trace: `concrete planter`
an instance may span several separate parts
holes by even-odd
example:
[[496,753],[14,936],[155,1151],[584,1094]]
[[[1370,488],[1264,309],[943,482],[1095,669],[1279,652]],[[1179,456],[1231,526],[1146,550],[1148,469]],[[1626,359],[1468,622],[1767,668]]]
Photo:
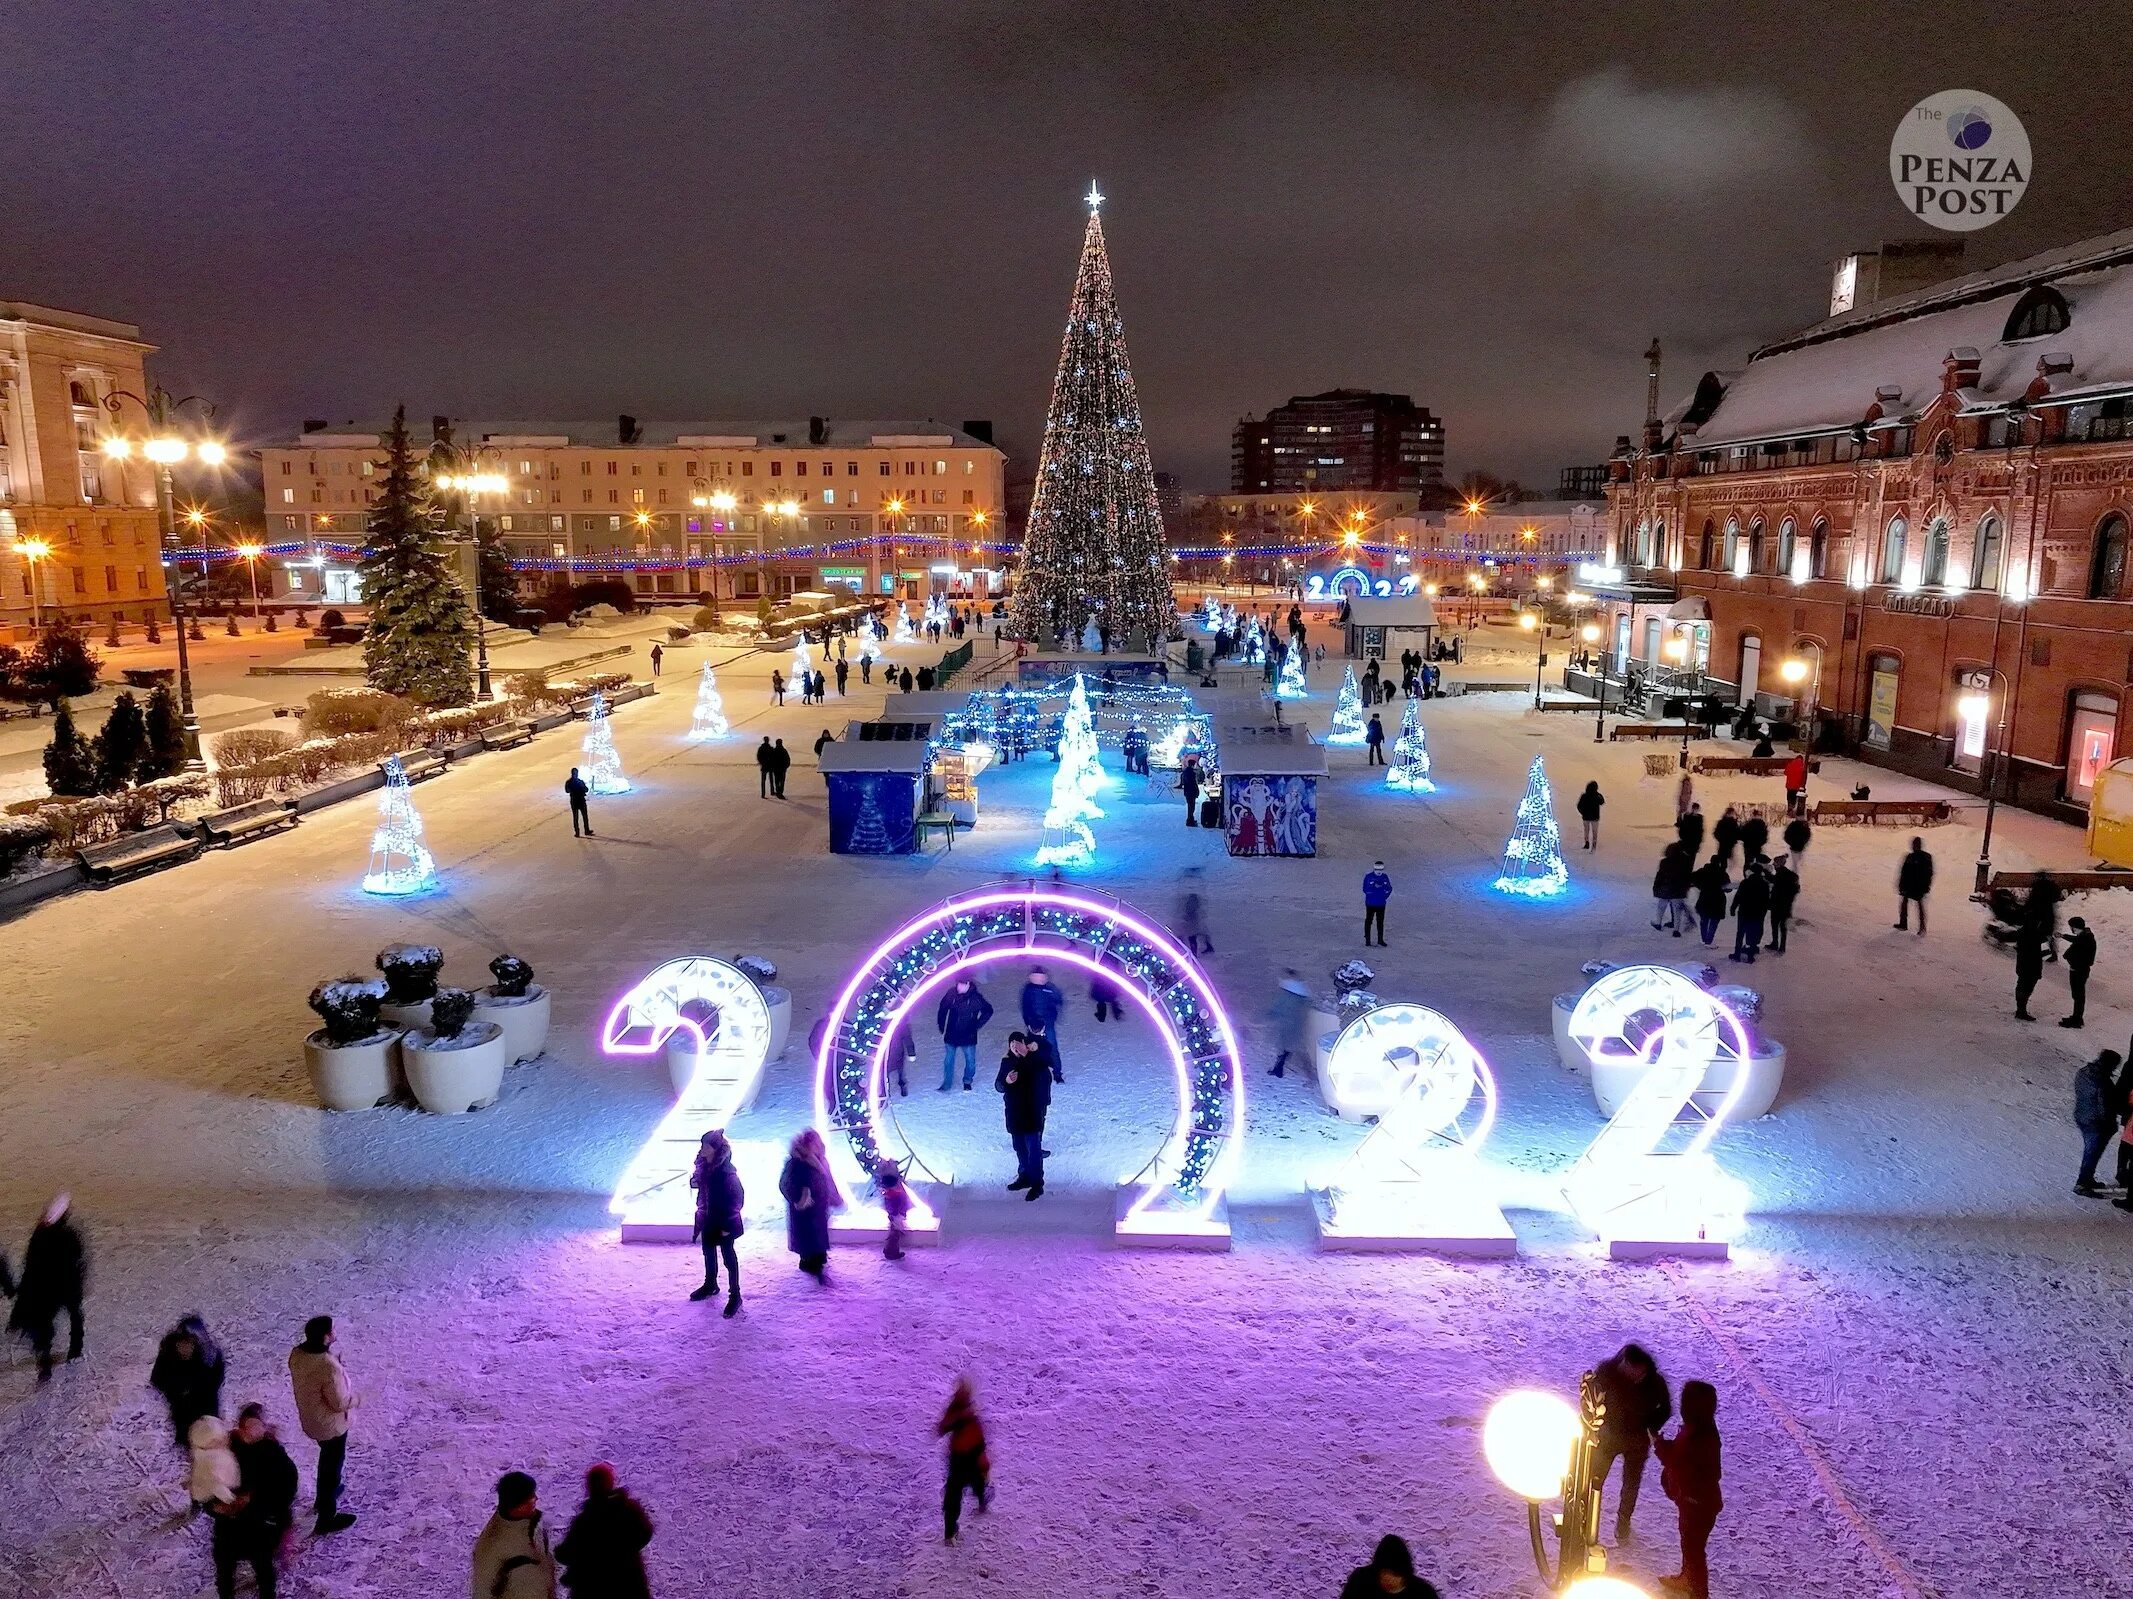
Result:
[[403,1004],[387,1002],[380,1005],[379,1014],[382,1021],[403,1031],[427,1027],[431,1019],[431,1000],[425,1000]]
[[517,1064],[543,1054],[550,1024],[551,1006],[549,992],[540,984],[532,984],[525,995],[514,997],[498,996],[491,987],[478,991],[472,1018],[473,1022],[494,1024],[503,1031],[507,1064]]
[[458,1038],[446,1042],[424,1028],[411,1031],[400,1040],[402,1061],[409,1087],[424,1110],[440,1114],[459,1114],[494,1103],[500,1093],[507,1058],[503,1030],[494,1023],[470,1021]]
[[397,1059],[398,1029],[386,1029],[363,1042],[346,1046],[333,1046],[323,1028],[305,1038],[306,1067],[315,1093],[324,1109],[335,1111],[365,1110],[396,1097],[402,1084]]

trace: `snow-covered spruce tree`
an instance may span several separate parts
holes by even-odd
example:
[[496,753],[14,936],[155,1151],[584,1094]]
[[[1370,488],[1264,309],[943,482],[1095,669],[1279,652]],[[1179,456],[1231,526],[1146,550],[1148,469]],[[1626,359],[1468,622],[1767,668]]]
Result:
[[80,734],[69,707],[61,702],[55,713],[52,736],[43,754],[43,766],[48,791],[56,797],[84,797],[97,793],[97,768],[95,754],[90,742]]
[[467,603],[445,557],[434,547],[430,510],[408,440],[403,406],[396,414],[387,440],[385,471],[371,514],[359,567],[369,618],[363,649],[370,686],[430,706],[462,705],[471,700],[473,685],[469,660],[470,616]]
[[1078,636],[1089,620],[1108,630],[1114,648],[1151,647],[1168,638],[1176,619],[1169,558],[1137,393],[1127,354],[1098,213],[1101,197],[1092,190],[1087,228],[1043,439],[1013,610],[1016,634],[1046,646],[1059,635]]
[[121,692],[116,697],[101,731],[94,741],[97,790],[110,795],[122,791],[144,775],[141,770],[148,753],[148,733],[145,716],[131,692]]
[[145,710],[147,741],[148,746],[141,773],[143,781],[178,775],[183,769],[186,758],[182,717],[174,694],[167,683],[158,683],[152,690]]

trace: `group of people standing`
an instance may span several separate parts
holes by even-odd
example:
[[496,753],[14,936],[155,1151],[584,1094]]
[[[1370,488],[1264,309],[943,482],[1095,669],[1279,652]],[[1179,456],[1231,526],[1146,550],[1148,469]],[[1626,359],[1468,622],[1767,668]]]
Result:
[[[1653,930],[1669,929],[1677,939],[1693,925],[1708,947],[1729,914],[1735,919],[1736,935],[1729,959],[1752,964],[1768,938],[1771,954],[1785,953],[1801,887],[1800,867],[1812,839],[1812,827],[1803,815],[1787,818],[1782,836],[1785,850],[1769,856],[1770,826],[1759,814],[1743,817],[1729,804],[1710,831],[1712,854],[1698,865],[1705,836],[1705,820],[1700,805],[1688,798],[1685,777],[1674,842],[1664,849],[1652,882]],[[1587,820],[1588,848],[1597,840],[1597,805]],[[1730,873],[1735,848],[1742,852],[1743,870],[1737,885]]]

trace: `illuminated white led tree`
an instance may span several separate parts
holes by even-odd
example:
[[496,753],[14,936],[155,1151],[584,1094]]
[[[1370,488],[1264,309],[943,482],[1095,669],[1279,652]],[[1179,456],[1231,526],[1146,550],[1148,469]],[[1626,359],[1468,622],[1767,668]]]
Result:
[[1156,647],[1169,636],[1176,614],[1168,553],[1136,388],[1129,363],[1099,217],[1101,197],[1092,187],[1088,222],[1045,427],[1014,605],[1014,629],[1021,637],[1047,644],[1060,635],[1075,639],[1092,620],[1108,630],[1114,646]]
[[1250,665],[1263,665],[1266,658],[1266,647],[1264,633],[1258,620],[1255,616],[1246,622],[1240,649],[1244,662]]
[[1518,806],[1512,834],[1505,844],[1500,873],[1493,885],[1499,891],[1530,898],[1548,898],[1561,894],[1569,881],[1543,758],[1535,755],[1529,770],[1528,784]]
[[916,642],[916,636],[909,618],[905,603],[900,600],[896,606],[893,619],[891,639],[891,644],[907,644]]
[[1222,609],[1220,601],[1211,593],[1205,597],[1203,612],[1203,625],[1210,632],[1218,630],[1222,620]]
[[1394,743],[1392,761],[1387,769],[1386,785],[1394,790],[1414,794],[1434,793],[1436,787],[1431,777],[1431,763],[1426,744],[1426,735],[1420,719],[1418,698],[1409,697],[1406,703],[1399,734]]
[[722,738],[730,732],[730,725],[723,709],[723,703],[711,664],[706,661],[702,669],[692,723],[688,737],[692,742]]
[[410,785],[397,754],[386,761],[386,784],[381,793],[378,822],[371,843],[369,866],[361,885],[367,893],[395,896],[419,893],[435,884],[434,860],[423,842],[423,823],[412,801]]
[[1329,746],[1359,747],[1366,742],[1366,729],[1359,688],[1352,666],[1344,669],[1343,681],[1338,691],[1330,729],[1325,740]]
[[1058,765],[1043,823],[1044,832],[1037,858],[1037,865],[1083,866],[1094,859],[1094,838],[1087,822],[1105,815],[1094,799],[1105,781],[1083,679],[1077,674],[1070,694],[1059,740]]
[[1277,676],[1275,693],[1277,698],[1291,700],[1308,697],[1308,688],[1303,663],[1303,645],[1292,641],[1282,658],[1282,665]]
[[795,687],[804,693],[813,671],[813,665],[807,637],[804,631],[797,638],[790,664],[789,675]]
[[604,695],[596,692],[588,712],[588,725],[581,748],[587,775],[586,780],[592,793],[600,795],[617,795],[630,792],[631,786],[623,771],[613,738],[610,715]]

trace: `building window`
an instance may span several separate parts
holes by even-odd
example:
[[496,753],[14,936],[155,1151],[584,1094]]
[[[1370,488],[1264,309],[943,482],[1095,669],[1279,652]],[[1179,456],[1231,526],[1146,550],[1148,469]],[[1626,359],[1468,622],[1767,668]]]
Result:
[[118,568],[114,565],[105,565],[104,571],[107,593],[118,593]]
[[1715,550],[1715,525],[1707,519],[1700,538],[1696,565],[1698,569],[1707,570],[1712,567]]
[[1826,578],[1828,569],[1829,533],[1827,521],[1818,519],[1810,533],[1809,548],[1809,577],[1818,581]]
[[2097,777],[2113,758],[2119,701],[2113,696],[2102,692],[2086,691],[2074,695],[2070,707],[2066,752],[2066,798],[2083,806],[2090,802]]
[[2003,335],[2003,343],[2046,336],[2064,331],[2070,325],[2070,312],[2066,301],[2058,291],[2047,286],[2040,285],[2030,289],[2017,303],[2009,317]]
[[[1745,573],[1763,574],[1765,562],[1765,524],[1759,516],[1752,521],[1748,535],[1744,567]],[[1737,562],[1737,569],[1741,569],[1741,563]]]
[[1737,568],[1736,559],[1740,542],[1740,531],[1737,519],[1729,517],[1725,529],[1719,568],[1727,572],[1735,572]]
[[295,504],[295,492],[293,487],[283,487],[282,492],[282,502],[286,504]]
[[615,461],[611,460],[606,463],[606,475],[614,476],[618,475],[619,467],[619,463]]
[[833,488],[825,488],[821,493],[823,504],[834,505],[836,501],[837,491]]
[[1976,532],[1971,587],[1982,590],[1996,591],[2000,585],[2004,538],[2003,525],[1996,516],[1988,514],[1981,521]]
[[137,566],[135,570],[135,584],[137,592],[145,593],[149,591],[148,570],[147,566]]
[[1950,765],[1962,771],[1974,774],[1981,771],[1987,742],[1987,727],[1991,706],[1989,673],[1974,668],[1956,671],[1954,683],[1954,728],[1949,758]]
[[1945,517],[1936,517],[1929,525],[1926,538],[1921,577],[1922,583],[1930,587],[1945,586],[1947,579],[1950,533]]
[[1899,516],[1891,520],[1884,535],[1878,579],[1883,584],[1895,584],[1901,581],[1907,545],[1907,525],[1903,517]]
[[73,590],[76,594],[86,594],[86,575],[84,569],[78,566],[71,569],[70,573]]
[[1777,550],[1777,569],[1781,574],[1793,578],[1796,582],[1803,574],[1798,565],[1797,530],[1795,520],[1788,516],[1781,521]]
[[2119,599],[2123,592],[2127,565],[2128,522],[2125,516],[2115,512],[2105,518],[2097,530],[2093,544],[2088,593],[2090,599]]

